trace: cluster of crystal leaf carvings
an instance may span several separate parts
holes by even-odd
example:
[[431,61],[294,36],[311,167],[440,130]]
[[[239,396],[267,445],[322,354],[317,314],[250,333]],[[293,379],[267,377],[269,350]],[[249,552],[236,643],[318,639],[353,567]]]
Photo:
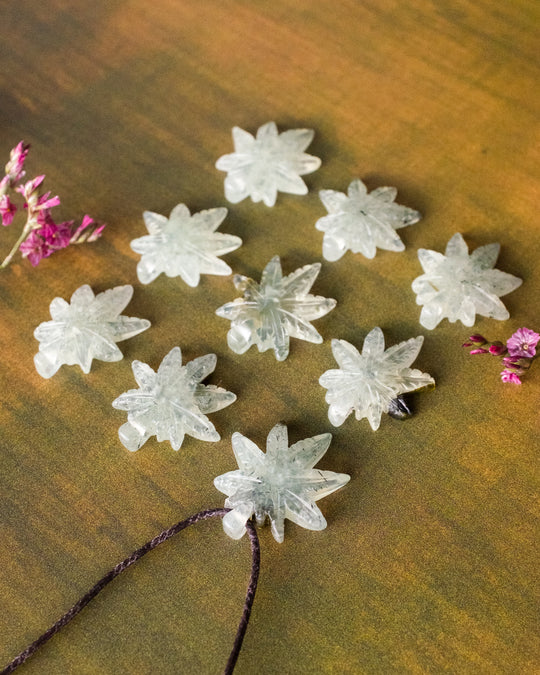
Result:
[[217,315],[231,321],[231,326],[227,338],[230,349],[236,353],[242,354],[255,344],[261,352],[273,349],[277,360],[281,361],[287,358],[289,351],[289,337],[295,337],[315,343],[320,343],[324,340],[310,322],[325,315],[335,307],[336,300],[308,294],[322,266],[318,263],[304,266],[287,276],[283,277],[279,256],[275,256],[265,267],[260,284],[245,276],[236,275],[233,280],[237,289],[243,292],[243,298],[239,298],[222,306],[216,311]]
[[315,465],[325,453],[332,439],[331,434],[327,433],[300,441],[289,447],[287,427],[279,423],[268,433],[266,454],[262,452],[255,443],[238,432],[232,435],[232,445],[239,469],[217,477],[214,482],[217,489],[227,495],[225,506],[233,510],[223,518],[224,531],[235,540],[241,538],[246,531],[245,523],[254,515],[259,526],[269,517],[272,533],[277,542],[282,542],[284,538],[284,520],[288,519],[305,528],[312,530],[323,530],[327,523],[315,502],[346,484],[350,479],[349,475],[314,469]]
[[168,219],[162,215],[147,211],[142,214],[149,234],[132,241],[131,248],[142,256],[137,266],[137,274],[140,282],[146,284],[154,280],[159,274],[164,273],[170,277],[180,276],[186,284],[193,287],[198,286],[201,274],[222,275],[231,275],[231,267],[218,257],[239,248],[243,241],[237,236],[215,232],[228,213],[227,208],[214,208],[191,215],[187,206],[179,203],[172,211]]
[[129,302],[133,294],[133,287],[129,285],[113,288],[95,295],[89,285],[83,285],[73,293],[70,303],[59,297],[53,299],[50,305],[51,321],[43,322],[35,329],[34,336],[40,343],[38,352],[34,358],[35,367],[42,377],[49,378],[56,373],[63,364],[80,366],[84,373],[89,373],[93,359],[111,362],[121,360],[123,356],[116,343],[134,336],[150,327],[150,323],[147,319],[132,318],[119,314]]
[[[331,434],[323,434],[289,445],[286,425],[278,424],[268,434],[266,454],[240,432],[232,435],[232,447],[240,468],[217,477],[214,485],[227,496],[225,506],[232,510],[223,518],[225,532],[234,539],[241,538],[252,515],[260,525],[269,518],[274,539],[283,542],[285,518],[311,530],[323,530],[327,524],[315,502],[346,484],[350,476],[313,468],[329,448]],[[129,451],[136,451],[153,435],[179,451],[186,434],[203,441],[218,441],[220,436],[206,415],[234,403],[236,394],[201,382],[216,369],[216,355],[207,354],[183,365],[180,347],[172,348],[156,371],[137,360],[131,365],[138,388],[122,393],[112,405],[126,412],[128,421],[119,428],[120,440]],[[284,277],[278,255],[265,266],[260,283],[236,274],[232,281],[243,296],[220,307],[216,313],[232,322],[226,339],[231,350],[241,355],[255,344],[260,352],[273,349],[278,362],[288,357],[290,336],[320,344],[323,338],[310,323],[334,309],[336,300],[309,294],[322,266],[318,263],[306,265]],[[366,336],[361,353],[346,340],[332,339],[332,351],[339,368],[324,372],[318,381],[326,390],[329,422],[339,427],[353,411],[358,421],[366,417],[373,431],[379,428],[383,412],[396,416],[401,394],[433,386],[432,376],[410,367],[420,352],[424,337],[412,338],[386,349],[382,330],[377,326]],[[452,236],[444,254],[422,248],[417,253],[424,271],[411,285],[422,308],[420,324],[432,330],[444,318],[473,326],[476,314],[506,320],[509,315],[499,298],[520,286],[522,280],[493,268],[499,252],[499,244],[484,245],[470,254],[461,234]],[[93,358],[115,362],[123,357],[115,343],[133,336],[151,326],[148,320],[119,315],[132,297],[132,286],[118,287],[95,295],[87,284],[76,290],[69,303],[56,297],[50,306],[52,320],[39,325],[34,334],[41,344],[34,361],[39,374],[48,379],[64,364],[78,364],[88,374]],[[148,234],[132,241],[131,248],[142,256],[137,266],[138,281],[147,285],[163,273],[170,277],[180,276],[188,286],[198,286],[201,274],[228,275],[233,271],[220,257],[242,246],[241,238],[216,231],[227,215],[227,208],[213,208],[192,215],[186,205],[178,204],[168,217],[147,210],[143,215]],[[248,198],[274,207],[278,192],[302,195],[309,191],[301,177],[318,169],[321,160],[305,152],[315,135],[309,128],[279,132],[274,121],[260,127],[255,136],[235,126],[232,131],[235,152],[221,157],[215,167],[226,172],[225,197],[234,204]],[[323,232],[323,258],[335,262],[349,250],[373,259],[378,249],[402,252],[405,247],[396,230],[420,221],[420,213],[395,202],[397,191],[395,187],[380,187],[369,193],[361,179],[351,181],[347,194],[333,190],[320,190],[319,196],[328,213],[314,225]]]
[[218,441],[221,437],[206,415],[224,408],[236,400],[235,394],[214,385],[205,385],[200,382],[215,370],[217,359],[216,354],[210,354],[197,358],[183,366],[180,347],[175,347],[165,356],[156,373],[149,365],[135,360],[132,365],[133,373],[139,387],[121,394],[112,404],[116,409],[128,411],[128,422],[120,427],[119,436],[122,443],[129,451],[136,451],[154,434],[159,442],[168,440],[174,450],[179,450],[186,434],[203,441]]
[[501,246],[495,243],[479,247],[469,255],[468,248],[461,234],[456,232],[447,244],[444,255],[436,251],[419,249],[417,255],[425,273],[413,280],[412,287],[417,296],[416,303],[422,306],[420,324],[428,329],[433,329],[446,317],[451,323],[459,320],[466,326],[474,326],[476,314],[500,320],[509,319],[509,314],[499,297],[509,293],[521,285],[523,280],[494,268]]
[[368,193],[366,186],[359,178],[350,183],[347,194],[332,190],[323,190],[318,194],[329,214],[316,222],[316,228],[324,232],[323,245],[323,255],[326,260],[333,261],[340,259],[349,248],[354,253],[361,253],[368,258],[374,258],[377,248],[393,251],[402,251],[406,248],[395,230],[418,222],[422,216],[419,212],[394,202],[398,191],[393,187],[380,187]]
[[345,340],[332,339],[332,351],[340,369],[327,370],[320,378],[319,383],[328,390],[325,397],[329,407],[329,420],[335,426],[340,426],[354,410],[357,420],[367,418],[373,430],[377,430],[380,425],[382,414],[387,412],[392,401],[401,394],[434,385],[434,380],[430,375],[409,367],[417,357],[423,343],[423,335],[400,343],[385,350],[384,332],[376,326],[365,338],[361,355],[355,347]]

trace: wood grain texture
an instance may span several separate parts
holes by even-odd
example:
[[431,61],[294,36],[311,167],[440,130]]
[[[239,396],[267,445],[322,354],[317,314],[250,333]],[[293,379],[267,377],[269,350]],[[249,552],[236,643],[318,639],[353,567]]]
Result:
[[[47,187],[60,195],[65,218],[91,214],[110,223],[102,241],[60,253],[34,268],[20,261],[0,277],[0,541],[0,663],[7,662],[54,621],[109,568],[162,529],[199,510],[223,504],[212,478],[235,467],[229,436],[237,429],[262,445],[269,429],[280,419],[289,424],[291,441],[331,430],[335,438],[320,467],[352,474],[350,485],[320,503],[330,527],[320,533],[289,525],[282,546],[262,530],[262,570],[258,594],[237,673],[276,673],[533,673],[539,670],[536,612],[539,370],[534,368],[521,388],[501,385],[496,362],[469,359],[459,348],[468,329],[446,321],[434,331],[421,330],[410,282],[421,272],[415,251],[420,247],[441,250],[454,232],[461,231],[471,247],[501,241],[499,268],[523,278],[524,285],[504,299],[512,318],[505,323],[481,318],[475,328],[501,340],[523,324],[539,330],[540,258],[537,211],[540,188],[538,141],[538,3],[528,0],[499,3],[463,0],[263,1],[111,0],[4,0],[0,12],[4,37],[1,51],[0,158],[22,138],[33,145],[28,170],[47,174]],[[232,354],[224,341],[229,324],[213,312],[236,293],[228,278],[204,277],[198,289],[162,276],[145,288],[137,282],[129,240],[144,233],[142,210],[166,213],[179,201],[196,210],[225,204],[222,174],[213,168],[217,157],[231,151],[230,127],[237,125],[251,131],[272,118],[282,129],[307,126],[317,131],[310,151],[324,160],[320,170],[306,178],[311,191],[306,197],[280,196],[274,209],[246,201],[231,208],[222,230],[242,237],[245,245],[225,258],[236,272],[257,277],[270,256],[280,254],[285,271],[321,259],[322,236],[312,225],[325,213],[316,193],[323,188],[344,190],[353,177],[363,177],[369,186],[396,185],[400,202],[422,211],[423,221],[402,231],[405,253],[382,252],[371,261],[348,253],[338,263],[325,263],[313,290],[338,300],[338,308],[315,324],[326,340],[321,346],[293,340],[289,360],[278,364],[270,353]],[[22,669],[29,674],[218,673],[225,663],[239,618],[250,562],[248,541],[232,542],[210,521],[164,545],[119,579]],[[125,417],[109,404],[133,384],[130,363],[135,357],[154,366],[177,343],[188,359],[213,351],[219,359],[212,381],[238,394],[238,402],[212,416],[223,440],[209,445],[188,438],[178,454],[152,439],[136,454],[127,453],[116,438]],[[339,336],[358,345],[373,325],[381,325],[390,344],[423,333],[427,338],[416,365],[436,378],[437,390],[416,396],[417,415],[404,424],[385,418],[378,432],[351,419],[335,431],[330,425],[318,376],[333,364],[329,338]],[[125,358],[117,364],[95,363],[89,375],[65,366],[48,382],[33,370],[34,328],[47,318],[52,297],[67,297],[84,282],[98,291],[127,282],[136,286],[127,314],[151,319],[153,328],[121,345]],[[0,232],[7,247],[12,232]]]

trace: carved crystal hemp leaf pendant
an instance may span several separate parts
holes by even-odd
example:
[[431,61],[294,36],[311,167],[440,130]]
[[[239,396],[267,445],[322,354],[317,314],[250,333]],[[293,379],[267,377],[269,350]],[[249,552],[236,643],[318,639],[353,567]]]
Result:
[[121,360],[123,356],[116,343],[134,336],[150,327],[150,323],[147,319],[131,318],[119,314],[129,302],[133,294],[133,287],[129,285],[113,288],[95,295],[89,285],[83,285],[74,292],[69,303],[57,296],[50,304],[51,321],[41,323],[34,332],[35,338],[40,342],[39,351],[34,358],[35,367],[42,377],[49,378],[57,372],[61,365],[79,365],[84,373],[89,373],[93,358],[109,362]]
[[163,272],[170,277],[180,276],[186,284],[193,287],[198,286],[201,274],[228,275],[232,272],[231,268],[218,257],[234,250],[242,245],[242,240],[237,236],[215,232],[228,213],[226,208],[214,208],[191,215],[188,207],[179,203],[172,211],[169,218],[159,214],[146,211],[143,216],[149,235],[131,241],[131,248],[142,256],[137,266],[137,273],[140,283],[148,284]]
[[255,138],[249,133],[237,127],[232,130],[235,152],[221,157],[216,161],[216,168],[228,173],[225,182],[225,196],[231,203],[237,203],[249,196],[255,202],[263,201],[267,206],[274,206],[278,191],[300,195],[307,194],[308,188],[300,176],[310,173],[320,168],[321,160],[304,152],[313,140],[314,131],[309,129],[297,129],[278,133],[275,122],[269,122],[259,128]]
[[203,441],[218,441],[221,437],[206,415],[228,406],[236,400],[235,394],[213,385],[204,385],[200,382],[215,370],[217,359],[216,354],[210,354],[197,358],[183,366],[180,347],[174,347],[164,358],[156,373],[150,366],[139,361],[133,361],[132,370],[140,389],[130,390],[120,395],[112,404],[114,408],[128,412],[128,422],[120,427],[119,436],[122,443],[130,451],[137,451],[152,435],[156,435],[159,442],[169,440],[173,450],[179,450],[186,434]]
[[446,317],[451,323],[460,320],[466,327],[474,326],[476,314],[500,320],[509,319],[509,312],[498,298],[511,292],[521,285],[523,280],[494,268],[501,246],[495,243],[479,247],[469,255],[468,248],[461,234],[457,232],[449,241],[444,255],[436,251],[422,249],[418,249],[418,257],[425,273],[413,280],[412,289],[417,295],[416,304],[423,306],[420,315],[420,324],[428,329],[433,329]]
[[327,433],[300,441],[289,447],[287,427],[279,423],[270,432],[267,439],[266,455],[250,440],[238,432],[232,435],[232,446],[240,469],[215,477],[214,484],[218,490],[227,495],[225,506],[232,509],[223,519],[224,531],[235,540],[241,538],[246,531],[245,522],[254,515],[259,525],[270,519],[272,533],[277,542],[282,542],[284,538],[284,522],[286,518],[307,529],[322,530],[326,528],[327,522],[315,502],[346,484],[350,479],[349,475],[320,470],[313,468],[325,453],[332,439],[331,434]]
[[341,192],[330,190],[321,190],[318,195],[329,213],[317,221],[315,227],[324,232],[323,245],[323,256],[326,260],[335,261],[341,258],[347,250],[357,253],[361,253],[368,258],[374,258],[377,248],[393,251],[402,251],[406,248],[395,230],[416,223],[421,219],[421,214],[417,211],[395,203],[397,192],[395,187],[380,187],[368,193],[365,185],[359,178],[350,183],[347,195]]
[[334,426],[340,426],[354,410],[357,420],[367,418],[373,430],[378,430],[381,420],[382,414],[387,412],[393,400],[401,394],[434,385],[434,380],[430,375],[409,367],[415,360],[423,343],[423,335],[400,343],[385,350],[384,336],[380,327],[375,327],[365,338],[362,353],[345,340],[332,339],[332,352],[340,368],[326,371],[319,379],[319,383],[328,390],[325,399],[329,406],[328,418]]
[[325,315],[335,307],[336,300],[308,294],[320,270],[320,263],[307,265],[283,278],[279,256],[275,256],[267,265],[263,272],[260,284],[247,277],[235,275],[233,281],[237,289],[244,292],[244,296],[224,305],[217,310],[216,315],[231,320],[231,326],[227,338],[230,349],[237,354],[242,354],[255,344],[260,352],[273,349],[277,360],[281,361],[287,358],[289,351],[289,338],[294,337],[315,343],[320,343],[324,340],[309,322]]

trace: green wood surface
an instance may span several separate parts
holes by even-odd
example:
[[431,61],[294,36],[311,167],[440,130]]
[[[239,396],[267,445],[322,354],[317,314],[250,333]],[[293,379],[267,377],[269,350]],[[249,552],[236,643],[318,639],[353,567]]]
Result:
[[[32,144],[28,172],[47,174],[46,187],[63,198],[59,213],[69,219],[88,213],[109,223],[104,237],[95,244],[61,251],[35,268],[20,260],[0,276],[0,665],[7,662],[54,621],[109,568],[161,530],[201,509],[223,505],[212,478],[236,467],[229,438],[237,430],[261,444],[276,421],[288,423],[291,441],[332,430],[334,441],[319,467],[352,475],[349,485],[319,503],[330,525],[324,532],[309,532],[289,523],[281,546],[261,529],[263,571],[237,674],[310,673],[516,674],[540,672],[537,626],[539,365],[534,366],[521,387],[501,384],[494,357],[469,358],[459,346],[470,330],[444,321],[434,332],[422,329],[410,282],[421,273],[416,252],[420,247],[442,250],[452,234],[462,232],[471,247],[500,241],[499,268],[525,279],[521,287],[503,299],[512,316],[506,323],[480,318],[474,329],[502,341],[521,325],[540,329],[538,30],[540,7],[534,0],[422,0],[258,1],[196,0],[4,0],[0,6],[1,45],[0,159],[22,138]],[[370,186],[396,185],[400,202],[423,212],[422,222],[401,231],[405,253],[379,252],[373,261],[348,253],[337,263],[324,262],[313,292],[338,299],[336,310],[314,323],[326,340],[321,346],[293,340],[289,359],[279,364],[270,352],[234,355],[225,344],[229,324],[213,312],[237,295],[229,278],[203,277],[198,289],[162,276],[147,287],[138,283],[130,240],[143,234],[142,210],[167,214],[180,201],[195,210],[226,205],[231,209],[221,230],[242,237],[243,247],[224,257],[235,271],[257,278],[268,259],[279,253],[286,273],[321,258],[322,235],[313,225],[325,213],[317,194],[323,188],[342,190],[357,176]],[[249,542],[228,540],[216,520],[179,534],[118,579],[20,670],[28,674],[219,673],[226,662],[240,614],[250,566]],[[214,445],[187,438],[179,453],[152,438],[138,453],[127,453],[116,434],[126,415],[111,408],[112,399],[134,385],[130,364],[135,357],[155,367],[175,344],[190,359],[213,351],[219,358],[211,381],[237,393],[237,403],[211,416],[223,439]],[[426,339],[416,365],[436,378],[437,389],[415,396],[416,416],[403,424],[385,417],[378,432],[351,418],[339,429],[331,428],[318,376],[333,365],[329,338],[343,338],[359,346],[374,325],[382,326],[389,345],[423,333]],[[98,291],[130,282],[136,289],[126,314],[151,319],[152,329],[120,345],[126,358],[117,364],[95,362],[89,375],[66,365],[48,382],[38,376],[33,365],[35,326],[49,318],[48,305],[54,296],[67,297],[84,282]],[[310,191],[306,197],[280,195],[274,209],[248,201],[228,206],[215,160],[232,149],[230,130],[235,124],[252,132],[270,119],[285,128],[310,127],[317,132],[310,151],[323,159],[322,168],[306,178]],[[0,243],[7,248],[16,232],[2,228]]]

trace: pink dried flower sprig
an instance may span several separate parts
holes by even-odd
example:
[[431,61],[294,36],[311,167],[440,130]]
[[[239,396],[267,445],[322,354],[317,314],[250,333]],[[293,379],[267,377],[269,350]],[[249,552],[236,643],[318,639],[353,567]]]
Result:
[[[105,225],[96,223],[90,216],[85,215],[80,225],[75,226],[75,221],[56,222],[51,214],[51,210],[60,204],[60,197],[51,196],[51,192],[40,193],[45,176],[39,175],[30,180],[23,182],[25,176],[24,165],[30,146],[22,141],[10,152],[10,158],[5,168],[5,175],[0,182],[0,218],[3,226],[11,225],[18,210],[26,210],[26,222],[19,237],[8,254],[0,265],[0,269],[7,268],[17,251],[21,252],[23,258],[27,258],[34,267],[42,260],[68,245],[94,241],[101,236]],[[21,194],[24,201],[19,207],[14,200],[17,194]]]
[[462,347],[474,347],[470,350],[469,355],[488,354],[499,356],[503,356],[502,361],[504,367],[501,373],[502,382],[510,382],[516,384],[522,384],[521,376],[529,369],[536,354],[536,347],[540,339],[540,334],[528,328],[524,327],[519,329],[507,340],[506,345],[499,341],[489,342],[484,336],[477,334],[471,335]]

